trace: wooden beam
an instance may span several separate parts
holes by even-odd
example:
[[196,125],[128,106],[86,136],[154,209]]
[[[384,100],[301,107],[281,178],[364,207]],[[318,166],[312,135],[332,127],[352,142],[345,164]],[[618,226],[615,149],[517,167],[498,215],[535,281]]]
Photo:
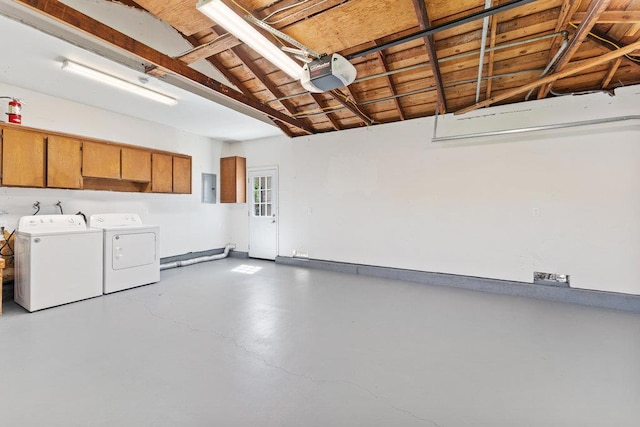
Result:
[[[240,61],[244,67],[248,69],[253,76],[271,93],[274,98],[282,97],[283,95],[272,82],[267,79],[264,75],[264,71],[259,68],[253,61],[248,54],[241,46],[230,49]],[[292,115],[297,112],[295,107],[287,100],[279,101],[279,103]]]
[[338,90],[335,90],[330,92],[335,100],[336,100],[347,109],[362,120],[367,125],[371,125],[373,121],[357,108],[357,102],[355,98],[348,88],[345,88],[349,95],[353,101],[353,103],[346,100],[344,94]]
[[62,23],[81,31],[86,34],[95,37],[136,57],[155,66],[174,73],[244,105],[256,111],[310,133],[314,133],[314,130],[299,120],[286,115],[243,94],[191,68],[182,62],[150,47],[72,8],[67,6],[59,1],[39,0],[15,0],[15,1]]
[[490,48],[488,62],[487,76],[489,77],[487,80],[486,92],[485,99],[490,98],[493,84],[493,80],[491,77],[493,76],[494,64],[495,52],[493,49],[496,43],[497,27],[498,22],[497,15],[493,15],[490,19],[491,19],[490,44]]
[[602,89],[606,89],[609,85],[612,79],[619,67],[622,61],[622,58],[618,58],[618,59],[611,63],[608,71],[603,80],[601,84]]
[[176,57],[178,59],[187,64],[193,63],[201,59],[207,58],[242,44],[242,42],[232,35],[227,33],[220,36],[209,42],[199,45],[181,55]]
[[640,32],[640,23],[637,23],[633,25],[632,26],[625,34],[625,37],[631,37],[636,36],[637,33]]
[[[562,71],[580,47],[582,43],[598,20],[599,16],[606,10],[611,0],[593,0],[588,9],[582,23],[578,28],[574,36],[561,56],[552,67],[550,71],[553,72]],[[538,93],[538,99],[542,99],[548,94],[554,82],[541,87]]]
[[[597,21],[598,24],[614,24],[618,23],[629,24],[640,23],[640,11],[636,10],[632,11],[604,11],[599,17]],[[579,23],[583,22],[587,17],[587,12],[576,12],[571,19],[572,22]]]
[[[382,52],[377,52],[378,59],[380,60],[382,66],[385,73],[390,71],[388,63],[385,56]],[[390,75],[387,75],[386,78],[387,84],[393,96],[397,96],[398,93],[392,79]],[[406,120],[400,103],[399,98],[393,98],[397,111],[398,109],[399,116],[401,120]]]
[[[260,102],[242,82],[221,63],[218,58],[212,56],[205,59],[226,77],[228,81],[232,84],[245,95],[253,99],[257,102]],[[280,121],[270,118],[274,125],[280,128],[283,133],[289,137],[293,137],[295,136],[287,125]],[[200,42],[194,35],[189,36],[182,34],[180,35],[192,45],[196,45]]]
[[[436,88],[439,109],[439,113],[442,114],[446,113],[447,109],[446,98],[437,56],[433,35],[430,34],[423,37],[432,69]],[[412,0],[417,16],[420,30],[425,30],[431,26],[424,0]]]
[[503,100],[528,91],[542,85],[579,73],[588,69],[608,62],[616,59],[622,56],[640,49],[640,42],[639,40],[622,48],[605,54],[599,57],[583,61],[572,66],[571,68],[549,75],[529,84],[507,91],[499,95],[457,111],[456,114],[461,114],[485,107]]
[[[341,130],[341,127],[339,123],[336,118],[333,117],[335,113],[329,112],[325,114],[335,130]],[[324,110],[325,106],[321,105],[323,104],[322,100],[318,94],[310,92],[311,93],[309,93],[319,107],[320,109]]]
[[[254,76],[272,95],[275,99],[283,96],[283,95],[272,82],[267,79],[263,72],[252,60],[248,54],[244,51],[242,47],[239,46],[231,49],[232,51],[240,61]],[[286,109],[289,114],[293,115],[297,113],[295,106],[289,100],[282,100],[278,102]],[[312,135],[313,132],[306,132]],[[307,122],[307,126],[311,127]]]
[[[619,47],[624,47],[624,44],[617,40],[613,39],[606,34],[598,32],[597,30],[592,29],[588,36],[589,40],[605,48],[610,51],[616,50],[618,46]],[[632,60],[625,56],[621,58],[625,63],[634,65],[635,66],[640,66],[640,63]]]

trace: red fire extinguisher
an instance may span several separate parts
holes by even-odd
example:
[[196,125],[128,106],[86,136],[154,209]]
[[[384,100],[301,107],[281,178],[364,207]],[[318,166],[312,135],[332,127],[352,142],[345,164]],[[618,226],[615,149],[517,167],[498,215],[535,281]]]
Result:
[[22,102],[18,98],[10,97],[0,97],[6,99],[10,99],[8,106],[8,110],[7,114],[9,123],[20,124],[22,123],[22,118],[21,114],[22,106]]

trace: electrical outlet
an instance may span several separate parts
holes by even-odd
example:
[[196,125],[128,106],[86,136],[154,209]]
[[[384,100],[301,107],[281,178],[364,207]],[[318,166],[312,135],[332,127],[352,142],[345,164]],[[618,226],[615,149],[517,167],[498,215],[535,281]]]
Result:
[[551,284],[559,286],[569,286],[570,276],[566,274],[551,273],[541,272],[534,272],[534,283]]

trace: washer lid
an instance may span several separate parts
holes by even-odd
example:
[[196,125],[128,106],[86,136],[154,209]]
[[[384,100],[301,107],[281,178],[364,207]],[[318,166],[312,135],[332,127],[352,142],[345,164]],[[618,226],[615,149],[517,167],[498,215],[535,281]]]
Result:
[[25,233],[53,233],[68,232],[87,231],[87,227],[83,218],[78,215],[33,215],[20,218],[17,231]]

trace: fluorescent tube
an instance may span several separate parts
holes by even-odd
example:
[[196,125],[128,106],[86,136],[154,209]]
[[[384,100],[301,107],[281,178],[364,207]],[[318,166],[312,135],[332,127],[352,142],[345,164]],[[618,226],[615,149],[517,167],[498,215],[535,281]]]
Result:
[[62,64],[62,69],[66,70],[103,83],[122,89],[167,105],[174,105],[178,103],[176,99],[144,87],[105,73],[65,59]]
[[250,24],[238,15],[220,0],[199,0],[196,6],[198,10],[206,15],[254,50],[270,62],[286,73],[292,78],[296,80],[300,79],[302,72],[302,67],[265,37]]

